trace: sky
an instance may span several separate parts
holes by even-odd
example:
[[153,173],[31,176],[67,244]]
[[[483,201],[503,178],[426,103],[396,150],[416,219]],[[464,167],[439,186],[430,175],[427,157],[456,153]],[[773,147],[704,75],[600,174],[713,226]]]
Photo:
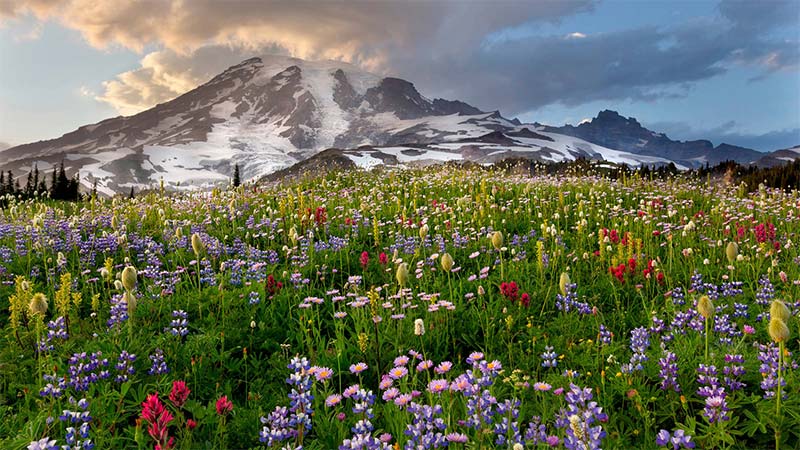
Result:
[[676,140],[707,139],[768,151],[800,144],[800,0],[692,1],[541,0],[515,1],[313,1],[133,0],[0,0],[0,148],[59,136],[78,127],[118,115],[131,115],[182,94],[244,59],[261,54],[285,54],[307,59],[333,59],[349,62],[380,74],[408,79],[426,96],[463,100],[484,110],[500,110],[504,116],[554,125],[577,124],[610,108]]

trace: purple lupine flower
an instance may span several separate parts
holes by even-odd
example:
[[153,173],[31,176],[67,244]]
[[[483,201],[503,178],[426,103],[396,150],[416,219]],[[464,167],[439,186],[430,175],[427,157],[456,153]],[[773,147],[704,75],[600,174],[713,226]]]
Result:
[[571,383],[570,389],[565,396],[567,407],[561,409],[557,415],[556,427],[565,429],[564,446],[569,449],[599,449],[602,441],[606,434],[601,425],[593,425],[597,422],[606,422],[608,417],[592,398],[592,388],[586,388],[582,389]]
[[[766,345],[756,343],[754,345],[759,351],[758,359],[761,363],[759,371],[764,377],[760,385],[765,392],[764,399],[770,399],[775,397],[778,384],[777,380],[779,353],[779,349],[773,342]],[[786,356],[783,360],[783,370],[791,369],[797,369],[797,363],[791,360],[792,353],[787,351]],[[781,380],[781,388],[786,385],[786,380],[784,376]],[[782,389],[783,395],[785,399],[787,394],[785,389]]]
[[312,377],[309,372],[310,366],[308,361],[305,357],[301,358],[296,356],[290,362],[288,368],[294,370],[286,381],[289,385],[293,386],[288,396],[290,400],[289,417],[289,426],[299,432],[302,428],[309,432],[312,427],[312,420],[313,410],[312,406],[313,396],[310,391],[313,383]]
[[285,407],[277,406],[273,411],[269,413],[267,417],[261,417],[259,421],[264,425],[262,429],[259,433],[259,438],[260,442],[264,443],[269,447],[291,438],[295,436],[296,430],[290,426],[288,416],[288,409]]
[[556,294],[556,306],[558,310],[568,313],[574,309],[583,315],[588,315],[592,313],[592,308],[587,303],[578,301],[577,293],[576,292],[577,284],[573,283],[565,285],[566,295]]
[[613,333],[604,326],[602,323],[599,327],[598,340],[601,345],[606,346],[612,344]]
[[28,445],[27,450],[58,450],[58,445],[56,444],[57,440],[52,440],[48,437],[45,437],[37,441],[33,441]]
[[117,374],[115,378],[115,382],[120,383],[128,381],[128,376],[135,374],[135,368],[133,367],[133,363],[137,357],[135,354],[131,354],[124,350],[123,350],[118,357],[118,361],[115,367]]
[[156,348],[155,353],[149,356],[152,363],[151,367],[148,372],[151,375],[159,375],[168,373],[169,369],[165,361],[164,353],[160,348]]
[[546,443],[547,437],[547,429],[546,425],[541,423],[541,418],[538,416],[533,416],[525,431],[524,438],[525,444],[529,444],[535,447],[536,446],[541,443]]
[[727,406],[726,398],[724,388],[719,388],[717,394],[706,398],[705,403],[705,407],[703,415],[709,420],[709,423],[713,423],[730,420],[730,416],[726,414],[729,410]]
[[732,345],[734,337],[740,337],[743,333],[737,329],[736,323],[731,322],[729,314],[718,314],[715,318],[713,329],[714,332],[720,334],[719,340],[720,344],[727,345]]
[[557,360],[558,354],[554,352],[552,346],[546,346],[544,353],[540,354],[540,358],[544,361],[541,364],[542,367],[557,367],[558,363]]
[[671,389],[675,392],[682,392],[677,381],[678,368],[676,354],[667,350],[664,350],[664,356],[659,361],[659,365],[660,369],[659,376],[661,380],[660,387],[664,391]]
[[675,431],[674,435],[671,435],[668,430],[661,429],[656,437],[656,444],[659,446],[665,446],[672,445],[674,450],[679,450],[680,448],[691,449],[695,447],[695,443],[691,441],[692,437],[685,434],[684,430],[679,429]]
[[178,336],[183,337],[189,334],[188,325],[188,313],[182,310],[175,310],[171,313],[173,318],[170,323],[170,326],[165,328],[164,331],[170,333],[174,336]]
[[620,370],[624,373],[630,373],[643,370],[642,362],[648,361],[648,358],[645,353],[650,346],[649,331],[647,327],[638,327],[631,331],[631,336],[630,347],[633,352],[629,364],[623,364]]
[[499,420],[495,421],[493,430],[496,437],[495,442],[496,445],[512,445],[518,443],[523,443],[518,421],[520,400],[507,400],[501,403],[498,403],[495,417]]
[[88,390],[90,385],[102,379],[108,378],[110,375],[108,371],[103,369],[109,365],[108,359],[102,359],[102,352],[99,351],[88,355],[84,352],[80,353],[75,353],[68,360],[68,369],[67,385],[79,392]]
[[707,366],[701,363],[698,370],[698,383],[702,385],[697,392],[701,397],[705,397],[705,406],[703,415],[709,420],[709,423],[713,423],[730,420],[730,417],[726,414],[729,409],[727,405],[725,388],[720,386],[717,376],[717,370],[715,366]]
[[671,292],[671,297],[673,304],[677,306],[681,306],[685,304],[685,295],[682,287],[675,287]]
[[89,403],[86,398],[76,401],[74,397],[70,397],[67,402],[78,407],[74,410],[65,409],[59,417],[60,422],[66,422],[70,424],[86,424],[92,421],[92,418],[89,409]]
[[111,330],[116,328],[117,330],[121,328],[122,323],[128,320],[128,307],[127,302],[123,301],[121,293],[112,296],[110,301],[111,305],[110,312],[110,317],[107,323],[108,329]]
[[405,446],[406,450],[439,448],[448,446],[448,442],[445,436],[445,431],[447,426],[441,416],[443,408],[439,405],[421,405],[413,401],[408,407],[408,411],[414,415],[411,423],[406,425],[406,429],[404,432],[409,438]]
[[43,374],[43,378],[46,384],[39,393],[43,397],[60,398],[68,386],[66,376],[59,377],[55,374],[52,375],[48,374]]
[[730,391],[742,390],[747,385],[741,381],[741,377],[746,373],[744,366],[744,357],[740,355],[725,354],[725,361],[726,365],[724,366],[722,371],[724,376],[723,381]]
[[734,302],[734,308],[733,317],[736,318],[749,318],[748,306],[749,305],[736,302]]

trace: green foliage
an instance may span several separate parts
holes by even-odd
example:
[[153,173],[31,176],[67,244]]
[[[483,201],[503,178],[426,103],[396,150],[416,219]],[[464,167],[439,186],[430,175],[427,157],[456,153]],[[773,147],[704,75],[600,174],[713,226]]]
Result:
[[[373,436],[386,432],[403,447],[412,414],[383,399],[379,384],[398,356],[416,351],[435,364],[453,362],[450,372],[417,371],[413,361],[407,377],[393,384],[404,392],[420,390],[419,402],[440,404],[449,429],[469,436],[468,448],[507,448],[489,434],[457,424],[468,412],[463,395],[427,392],[430,379],[453,379],[471,369],[465,360],[476,350],[504,366],[488,389],[496,400],[518,399],[521,429],[536,415],[562,443],[569,429],[555,424],[567,400],[553,391],[587,386],[606,415],[604,448],[654,448],[659,430],[685,430],[701,448],[760,448],[792,445],[800,439],[800,400],[795,362],[800,325],[793,315],[786,347],[785,398],[779,413],[761,385],[770,370],[765,360],[771,344],[762,315],[770,310],[761,300],[768,279],[777,298],[785,299],[796,316],[800,289],[798,192],[763,188],[751,194],[727,184],[651,170],[636,172],[623,167],[605,170],[582,160],[554,176],[543,167],[460,168],[340,173],[270,188],[181,194],[141,193],[135,198],[71,203],[14,199],[0,214],[0,326],[0,448],[21,448],[46,436],[65,444],[67,425],[58,419],[63,410],[77,408],[68,398],[87,398],[92,418],[90,435],[97,448],[153,448],[141,404],[155,393],[174,417],[167,429],[177,448],[249,448],[259,446],[260,418],[288,402],[287,365],[296,354],[335,373],[328,381],[313,381],[313,427],[303,440],[304,448],[336,449],[357,421],[350,404],[327,408],[324,399],[356,383],[375,393]],[[709,422],[697,370],[705,362],[705,326],[693,305],[702,293],[715,295],[707,364],[716,366],[721,384],[727,355],[743,355],[743,390],[727,391],[728,421]],[[60,397],[40,396],[50,382],[44,375],[73,380],[70,359],[83,353],[108,360],[107,374],[80,391],[68,385]],[[116,282],[126,266],[137,268],[136,307],[128,310]],[[678,391],[662,389],[659,362],[667,350],[675,354]],[[642,351],[641,370],[626,370],[634,351],[633,331],[648,330],[649,344]],[[44,293],[51,302],[44,321],[31,320],[27,307],[34,292]],[[187,402],[179,407],[167,397],[178,379],[192,391]],[[123,351],[136,355],[126,382],[116,366]],[[218,415],[215,403],[224,395],[234,403],[230,415]],[[409,277],[402,290],[395,276],[400,263],[408,263]],[[47,335],[61,315],[68,339]],[[170,371],[150,374],[158,349]],[[558,366],[544,367],[542,354],[552,346]],[[728,242],[738,242],[738,256],[729,263],[724,250]],[[573,284],[567,300],[559,290],[563,272]],[[445,252],[453,257],[453,270],[444,274],[440,258]],[[362,362],[370,366],[363,373],[350,373],[349,366]],[[195,254],[190,239],[196,234],[205,251]],[[502,231],[503,243],[492,244],[493,231]],[[424,334],[414,334],[418,318],[424,322]],[[533,389],[537,382],[550,384],[550,391]],[[188,314],[187,324],[180,323],[178,312]],[[601,330],[614,336],[605,342]]]

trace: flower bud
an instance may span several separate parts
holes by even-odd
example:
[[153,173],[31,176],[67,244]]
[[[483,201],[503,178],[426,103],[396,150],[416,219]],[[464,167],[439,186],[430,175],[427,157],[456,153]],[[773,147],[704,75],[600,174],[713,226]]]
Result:
[[419,318],[414,321],[414,334],[417,336],[421,336],[425,334],[425,330],[424,323],[423,319]]
[[444,271],[449,272],[452,268],[454,264],[454,263],[453,259],[449,253],[445,253],[441,258],[441,265]]
[[788,327],[785,322],[779,319],[773,318],[770,321],[768,330],[770,336],[774,342],[778,343],[785,342],[788,340],[790,332]]
[[198,233],[193,233],[191,237],[191,242],[192,248],[197,258],[199,258],[201,254],[205,251],[205,246],[200,237]]
[[728,260],[729,264],[733,264],[737,259],[739,249],[737,244],[734,242],[729,242],[726,248],[726,256]]
[[398,282],[398,284],[402,287],[406,285],[409,278],[408,265],[407,263],[403,263],[398,266],[396,274],[396,278]]
[[570,283],[571,281],[568,273],[564,272],[562,272],[560,276],[559,283],[559,288],[562,295],[566,296],[567,294],[567,287]]
[[703,295],[698,301],[697,307],[698,313],[706,319],[713,317],[715,310],[713,304],[711,300],[708,295]]
[[132,266],[127,266],[122,272],[121,282],[125,290],[130,292],[135,289],[137,281],[137,273],[136,269]]
[[426,223],[419,228],[419,235],[420,239],[424,241],[424,240],[428,233],[429,229],[428,225]]
[[115,279],[114,284],[116,290],[121,290],[123,289],[123,285],[121,281],[120,280],[116,280]]
[[36,293],[32,298],[29,305],[29,311],[32,316],[37,314],[44,316],[48,308],[48,302],[46,296],[42,293]]
[[135,296],[129,291],[125,291],[121,300],[127,304],[127,311],[130,316],[136,308],[137,301]]
[[502,233],[499,231],[495,231],[492,236],[491,239],[492,245],[496,248],[494,249],[500,250],[502,247],[504,242]]
[[783,301],[779,300],[773,300],[770,306],[770,318],[780,320],[785,323],[788,322],[790,315],[789,309]]

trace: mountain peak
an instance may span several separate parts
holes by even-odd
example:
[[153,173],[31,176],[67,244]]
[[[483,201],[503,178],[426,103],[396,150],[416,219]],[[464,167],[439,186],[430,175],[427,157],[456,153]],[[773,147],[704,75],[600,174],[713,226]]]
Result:
[[597,117],[593,119],[589,122],[585,122],[579,125],[580,126],[595,124],[599,124],[605,126],[624,126],[628,125],[632,126],[641,127],[638,121],[632,117],[627,118],[621,115],[617,111],[609,110],[603,110],[598,113]]

